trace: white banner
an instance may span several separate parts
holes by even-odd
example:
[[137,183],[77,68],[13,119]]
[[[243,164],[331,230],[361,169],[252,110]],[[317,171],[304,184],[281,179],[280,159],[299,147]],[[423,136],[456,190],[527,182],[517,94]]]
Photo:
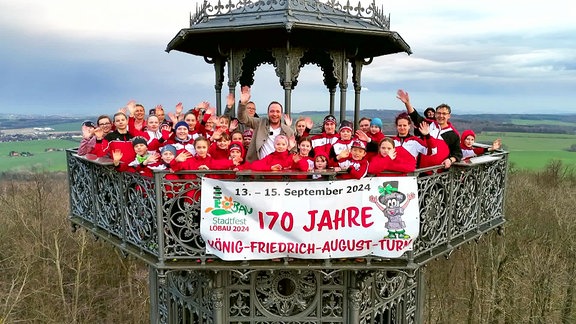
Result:
[[415,177],[375,177],[358,180],[270,182],[244,182],[226,181],[202,178],[201,207],[201,234],[206,244],[206,252],[225,260],[267,259],[284,257],[316,259],[358,257],[372,255],[387,258],[397,258],[412,249],[414,239],[419,235],[419,211],[417,191],[417,181]]

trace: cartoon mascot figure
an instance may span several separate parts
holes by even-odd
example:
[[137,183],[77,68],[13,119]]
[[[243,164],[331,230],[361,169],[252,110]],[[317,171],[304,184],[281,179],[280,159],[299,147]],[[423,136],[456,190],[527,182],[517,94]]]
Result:
[[[374,203],[383,213],[387,220],[385,226],[388,231],[388,235],[384,238],[401,238],[406,239],[411,237],[405,233],[405,222],[402,220],[402,216],[410,201],[415,198],[415,194],[410,192],[407,196],[403,193],[398,191],[398,181],[389,181],[383,183],[383,185],[378,187],[380,195],[377,197],[372,194],[369,198],[370,202]],[[406,201],[401,207],[401,205],[406,199]]]

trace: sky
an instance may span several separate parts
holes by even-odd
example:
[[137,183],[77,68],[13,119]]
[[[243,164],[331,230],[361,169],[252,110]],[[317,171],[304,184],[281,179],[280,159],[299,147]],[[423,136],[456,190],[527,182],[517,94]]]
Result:
[[[12,113],[79,116],[113,113],[133,99],[151,108],[161,103],[170,112],[179,101],[188,109],[205,100],[215,104],[213,65],[206,64],[202,58],[175,51],[164,52],[168,42],[183,28],[189,27],[190,13],[195,13],[197,1],[189,0],[49,0],[0,0],[0,113]],[[500,1],[398,0],[382,0],[375,3],[391,16],[391,30],[398,32],[411,48],[414,54],[401,53],[379,57],[363,68],[361,106],[365,109],[384,109],[403,110],[403,105],[396,97],[397,88],[407,90],[416,109],[448,103],[456,114],[489,113],[576,113],[576,19],[564,0],[549,0],[544,2],[511,0]],[[328,110],[328,93],[322,82],[322,73],[318,67],[307,65],[301,71],[298,84],[292,95],[293,112],[309,110]],[[258,67],[251,95],[261,112],[271,100],[283,101],[284,95],[271,65]],[[347,107],[353,109],[354,91],[349,79]]]

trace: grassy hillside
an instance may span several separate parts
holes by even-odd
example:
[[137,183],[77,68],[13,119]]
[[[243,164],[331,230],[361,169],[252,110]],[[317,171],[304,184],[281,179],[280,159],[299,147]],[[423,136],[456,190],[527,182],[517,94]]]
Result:
[[[0,143],[0,172],[13,171],[35,170],[54,171],[61,171],[66,170],[66,160],[64,151],[45,152],[47,148],[65,149],[77,147],[80,143],[66,140],[31,140],[33,141],[15,142],[8,142]],[[34,156],[25,157],[21,156],[13,157],[9,156],[10,151],[23,152],[30,152]]]

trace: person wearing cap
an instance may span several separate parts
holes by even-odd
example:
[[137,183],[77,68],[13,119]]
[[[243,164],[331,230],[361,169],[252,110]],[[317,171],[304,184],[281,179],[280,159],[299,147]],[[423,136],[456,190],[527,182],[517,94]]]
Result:
[[253,137],[247,151],[246,157],[247,161],[252,162],[263,158],[276,151],[275,146],[275,140],[278,135],[283,135],[289,138],[294,138],[294,131],[287,125],[282,122],[282,105],[278,102],[274,101],[269,104],[268,109],[268,113],[266,117],[251,117],[247,111],[247,105],[250,100],[250,87],[242,87],[241,97],[238,112],[238,120],[254,130]]
[[[119,171],[137,172],[141,175],[150,177],[154,176],[152,170],[148,166],[156,163],[159,158],[159,154],[153,151],[152,152],[148,151],[148,144],[147,139],[141,136],[137,136],[132,139],[132,144],[136,155],[134,160],[126,165],[125,167],[119,166]],[[118,159],[114,158],[115,164]]]
[[91,152],[94,147],[95,142],[94,131],[96,127],[92,121],[86,120],[81,124],[82,138],[77,153],[78,155],[82,156],[87,154]]
[[430,125],[430,136],[437,140],[437,154],[422,156],[419,167],[427,167],[441,165],[445,168],[449,168],[455,162],[462,160],[462,152],[460,146],[460,138],[458,133],[449,120],[450,119],[451,109],[447,104],[441,104],[436,108],[435,115],[435,120],[427,120],[416,111],[411,104],[408,93],[401,89],[397,91],[397,98],[403,102],[412,121],[415,125],[419,125],[423,122],[428,122]]
[[491,147],[474,147],[475,139],[476,136],[473,130],[466,130],[462,132],[461,141],[462,159],[466,160],[476,156],[485,154],[497,150],[501,149],[501,139],[494,140]]
[[[338,166],[338,162],[348,156],[350,151],[353,139],[353,125],[351,121],[343,120],[340,125],[339,130],[339,138],[332,146],[329,152],[330,159],[329,164],[330,167],[334,167]],[[344,151],[349,151],[345,154]]]
[[96,141],[94,150],[98,157],[109,156],[111,159],[114,152],[121,153],[122,156],[119,162],[122,163],[129,163],[133,161],[135,157],[135,153],[131,141],[134,136],[128,131],[128,117],[122,112],[117,112],[114,116],[114,122],[115,130],[102,137],[102,131],[95,131]]
[[322,130],[321,134],[314,135],[312,138],[312,145],[314,152],[320,151],[329,152],[332,146],[339,138],[339,136],[336,132],[336,118],[330,114],[325,117],[323,121]]
[[[232,141],[229,146],[229,156],[230,166],[228,169],[233,171],[248,170],[250,169],[250,164],[245,161],[245,150],[243,145],[241,141]],[[231,173],[229,174],[223,174],[218,178],[225,179],[235,179],[236,177],[235,173]],[[238,163],[234,163],[235,160]]]
[[195,140],[199,136],[193,137],[195,136],[189,134],[189,128],[188,124],[184,121],[180,121],[174,125],[174,134],[164,143],[173,145],[177,150],[177,155],[185,151],[189,152],[192,156],[196,153],[194,145]]
[[367,147],[367,159],[369,160],[378,153],[378,145],[385,136],[382,130],[383,124],[381,118],[373,118],[370,120],[370,124],[368,132],[366,132],[359,130],[356,133],[358,138],[363,141],[367,144],[366,149]]
[[352,142],[351,148],[350,152],[344,151],[345,158],[339,161],[339,167],[334,169],[337,171],[340,170],[347,172],[337,176],[341,179],[360,179],[366,176],[368,170],[369,164],[368,160],[366,158],[366,144],[362,141],[357,139]]
[[252,140],[253,134],[253,130],[249,128],[242,133],[243,137],[242,143],[243,143],[245,151],[247,151]]

